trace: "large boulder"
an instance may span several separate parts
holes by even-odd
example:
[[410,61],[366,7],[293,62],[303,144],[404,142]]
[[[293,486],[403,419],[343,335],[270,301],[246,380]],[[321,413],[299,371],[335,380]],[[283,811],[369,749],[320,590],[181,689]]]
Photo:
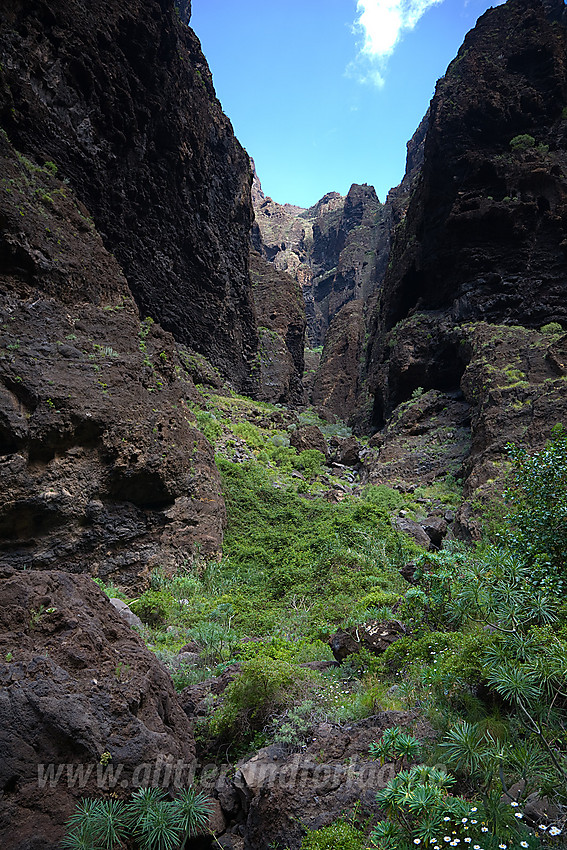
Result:
[[395,773],[393,764],[384,765],[368,756],[370,744],[379,739],[384,731],[391,726],[400,726],[420,738],[432,738],[434,733],[428,722],[409,712],[387,711],[355,724],[340,727],[325,723],[316,728],[310,741],[302,752],[292,753],[276,744],[261,750],[251,759],[240,763],[233,780],[228,783],[223,778],[218,784],[219,801],[227,813],[240,810],[240,825],[233,829],[233,834],[245,833],[247,845],[252,850],[264,850],[279,845],[298,850],[306,829],[319,829],[356,810],[364,817],[376,817],[380,814],[375,798],[377,791],[385,786]]
[[391,644],[405,635],[407,631],[401,622],[394,620],[392,621],[372,621],[345,629],[338,630],[328,641],[330,647],[336,660],[340,663],[349,656],[358,652],[363,648],[377,655],[385,652]]
[[189,719],[180,706],[166,670],[89,577],[53,571],[14,572],[0,569],[0,789],[2,800],[0,815],[0,846],[14,850],[55,850],[64,832],[63,826],[80,797],[114,794],[124,797],[141,785],[154,783],[165,788],[190,782],[195,768],[195,746]]
[[325,438],[319,427],[314,425],[301,426],[291,432],[290,439],[290,444],[299,452],[306,450],[318,450],[327,458],[329,454],[328,446]]

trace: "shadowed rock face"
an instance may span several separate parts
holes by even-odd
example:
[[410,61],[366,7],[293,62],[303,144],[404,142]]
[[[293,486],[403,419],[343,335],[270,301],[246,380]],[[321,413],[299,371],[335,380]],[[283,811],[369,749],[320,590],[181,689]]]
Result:
[[[143,316],[150,315],[178,339],[209,357],[242,390],[253,392],[256,384],[251,370],[257,343],[248,272],[248,242],[252,217],[249,162],[215,96],[211,75],[194,33],[177,17],[172,0],[137,0],[133,2],[60,0],[55,5],[37,0],[0,0],[0,123],[18,149],[40,163],[54,161],[91,214],[107,248],[117,257]],[[191,4],[183,3],[179,14],[187,21]]]
[[[175,770],[167,778],[165,764],[185,765],[178,775],[180,783],[190,782],[195,763],[195,747],[190,721],[179,705],[169,674],[90,578],[57,571],[13,573],[0,568],[0,686],[0,790],[3,799],[0,814],[0,843],[11,850],[55,850],[64,834],[64,823],[81,797],[113,794],[123,798],[149,779],[166,788],[175,784]],[[106,769],[103,753],[112,757]]]
[[360,380],[361,360],[363,355],[365,327],[364,320],[364,303],[358,299],[346,303],[332,320],[327,331],[321,361],[315,377],[311,394],[312,401],[315,406],[343,416],[355,409],[360,400],[361,392]]
[[47,169],[39,169],[15,151],[4,135],[0,135],[0,172],[9,190],[0,192],[0,472],[0,565],[22,568],[64,568],[72,572],[90,572],[135,588],[143,584],[152,568],[161,565],[172,571],[185,563],[197,546],[206,554],[220,551],[225,511],[212,449],[195,426],[190,406],[198,397],[187,371],[188,357],[157,324],[140,319],[125,279],[114,257],[105,249],[86,210],[69,189]]
[[[551,322],[567,327],[567,41],[563,1],[511,0],[483,15],[440,81],[431,103],[422,170],[406,210],[397,227],[379,307],[372,322],[369,346],[369,384],[374,396],[373,424],[381,429],[379,458],[373,462],[369,478],[378,482],[394,474],[407,481],[442,476],[444,469],[464,475],[466,496],[499,478],[508,440],[539,448],[556,422],[566,418],[567,401],[560,375],[562,333],[535,330]],[[473,536],[479,532],[466,506],[460,519]],[[436,419],[424,415],[434,402]],[[413,458],[407,458],[407,446],[414,446]]]
[[302,379],[304,366],[305,308],[300,287],[295,279],[288,274],[277,269],[253,250],[250,257],[250,274],[258,327],[259,343],[256,363],[259,371],[259,397],[267,402],[295,404],[302,401],[303,391]]
[[[439,84],[431,104],[422,175],[408,207],[407,215],[397,230],[389,272],[386,277],[378,327],[371,342],[371,360],[375,365],[385,361],[384,334],[414,311],[434,311],[455,324],[475,320],[538,327],[549,321],[567,322],[565,270],[567,237],[567,118],[563,116],[567,97],[566,35],[564,27],[536,0],[513,0],[485,14],[467,37],[458,55]],[[401,399],[383,375],[376,382],[386,414]],[[441,341],[434,336],[426,357],[435,357]],[[426,388],[443,389],[432,373]],[[449,358],[439,357],[441,372]],[[405,398],[416,387],[407,385]]]

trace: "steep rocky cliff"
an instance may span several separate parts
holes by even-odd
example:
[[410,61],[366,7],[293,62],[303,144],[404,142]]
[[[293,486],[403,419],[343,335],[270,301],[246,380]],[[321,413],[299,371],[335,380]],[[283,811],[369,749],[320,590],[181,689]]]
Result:
[[[332,308],[329,312],[329,321],[324,336],[324,347],[312,384],[309,397],[314,405],[340,416],[362,430],[367,428],[371,419],[372,401],[366,376],[366,345],[369,325],[373,322],[389,260],[391,239],[395,227],[405,215],[408,203],[421,171],[424,143],[429,117],[428,112],[407,145],[406,172],[400,184],[389,192],[385,203],[375,215],[376,227],[369,221],[367,201],[368,192],[359,192],[366,187],[353,186],[345,202],[345,211],[358,210],[358,216],[366,225],[356,225],[348,232],[346,245],[339,257],[337,271],[333,273],[332,294],[328,301]],[[340,288],[339,281],[353,283]],[[364,259],[359,251],[364,248]]]
[[305,331],[306,327],[305,308],[301,290],[295,278],[285,272],[281,272],[256,252],[252,251],[250,257],[250,270],[253,297],[258,325],[259,344],[256,362],[259,384],[259,397],[267,402],[297,404],[303,401],[303,384]]
[[[464,470],[471,489],[493,478],[508,439],[520,439],[537,446],[554,423],[567,415],[567,406],[553,350],[564,344],[556,332],[567,326],[567,89],[566,30],[561,21],[565,4],[535,0],[511,0],[481,17],[437,87],[431,106],[424,148],[424,164],[407,209],[397,226],[389,267],[371,333],[369,349],[370,384],[374,394],[374,424],[380,427],[387,422],[386,443],[401,404],[412,406],[424,390],[440,393],[448,400],[460,400],[470,407],[472,452]],[[461,406],[451,427],[459,429],[464,421]],[[552,322],[558,325],[539,334],[535,330]],[[494,409],[498,408],[498,429],[494,427]],[[379,478],[380,462],[373,472]]]
[[17,149],[37,162],[53,161],[92,215],[106,247],[119,261],[142,316],[150,316],[178,339],[209,357],[241,390],[255,391],[254,362],[257,340],[248,269],[248,242],[252,217],[249,162],[215,96],[211,75],[195,35],[180,19],[189,20],[190,3],[184,3],[177,14],[172,0],[136,0],[128,3],[74,0],[60,0],[56,5],[37,0],[0,0],[0,123]]
[[176,570],[190,558],[197,545],[204,553],[220,551],[225,511],[212,449],[195,426],[191,408],[198,396],[188,373],[191,355],[178,349],[172,336],[150,320],[141,320],[117,260],[106,251],[86,209],[53,173],[54,166],[39,167],[14,149],[4,133],[0,133],[0,288],[2,292],[0,322],[0,565],[22,568],[63,568],[72,572],[88,571],[136,588],[156,565]]
[[335,192],[328,193],[311,208],[306,209],[288,204],[282,205],[265,196],[256,173],[252,191],[256,222],[253,238],[254,247],[278,269],[294,276],[301,286],[306,306],[308,339],[311,346],[322,345],[330,322],[343,305],[355,299],[368,299],[375,290],[375,282],[383,277],[387,261],[390,231],[390,218],[388,210],[379,201],[372,186],[353,184],[346,198]]
[[428,119],[427,114],[407,146],[406,174],[400,185],[391,190],[384,204],[380,203],[372,186],[353,184],[346,197],[331,191],[309,209],[286,204],[282,205],[265,196],[253,164],[254,176],[252,195],[255,214],[252,236],[254,248],[279,270],[286,271],[301,284],[306,311],[308,344],[313,347],[324,346],[314,374],[304,379],[305,401],[346,419],[354,416],[357,422],[368,424],[371,405],[364,376],[364,350],[368,323],[372,318],[387,267],[393,229],[404,215],[422,163],[424,142]]

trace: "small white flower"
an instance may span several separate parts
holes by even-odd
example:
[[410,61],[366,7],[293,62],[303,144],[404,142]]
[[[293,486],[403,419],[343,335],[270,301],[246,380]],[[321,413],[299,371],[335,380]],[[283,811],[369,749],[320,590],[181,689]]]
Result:
[[417,838],[413,840],[413,842],[414,844],[419,845],[421,843],[421,839]]
[[442,819],[446,822],[450,821],[450,817],[446,816]]
[[446,842],[450,842],[451,840],[450,836],[444,836],[444,839],[442,839]]
[[471,807],[471,813],[473,813],[477,811],[478,810],[477,807],[473,807],[472,809]]
[[474,850],[481,850],[480,845],[476,844],[474,846]]
[[513,807],[518,807],[519,805],[519,803],[515,801],[514,801],[509,804]]
[[462,821],[460,821],[464,824],[466,824],[468,820],[468,818],[462,818]]
[[481,826],[481,832],[487,832],[489,831],[487,827],[483,826],[482,828]]
[[524,841],[521,841],[520,843],[521,847],[526,848],[528,848],[529,847],[528,842]]
[[549,830],[549,834],[555,836],[561,834],[561,830],[554,826],[552,826]]
[[499,843],[499,850],[507,850],[507,845],[505,843],[501,843],[500,845]]
[[472,819],[471,822],[472,824],[476,824],[479,822],[475,819]]
[[543,830],[544,831],[548,829],[547,825],[541,824],[540,826],[539,824],[539,829]]
[[523,813],[519,812],[515,812],[514,814],[516,818],[523,818]]

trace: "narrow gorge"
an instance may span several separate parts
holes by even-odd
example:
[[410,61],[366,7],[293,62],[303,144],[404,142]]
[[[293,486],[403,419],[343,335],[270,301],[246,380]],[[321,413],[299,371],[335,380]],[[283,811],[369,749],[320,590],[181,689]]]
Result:
[[266,196],[250,152],[242,148],[216,96],[210,69],[191,25],[191,2],[167,0],[0,0],[0,846],[9,850],[202,850],[401,850],[466,845],[482,850],[559,849],[567,826],[567,557],[567,16],[563,0],[510,0],[483,13],[438,84],[425,116],[407,145],[406,175],[381,201],[372,185],[353,183],[346,195],[331,190],[309,209]]

